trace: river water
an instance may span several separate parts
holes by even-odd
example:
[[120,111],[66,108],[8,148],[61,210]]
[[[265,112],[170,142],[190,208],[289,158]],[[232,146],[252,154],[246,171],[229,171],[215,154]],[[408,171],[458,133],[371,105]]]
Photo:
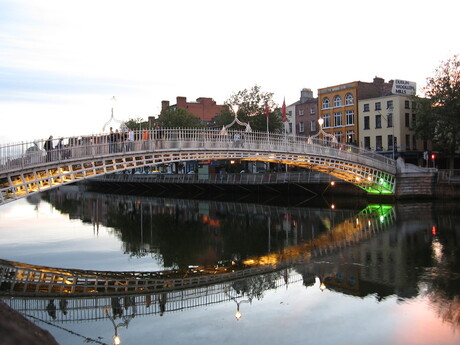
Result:
[[[188,198],[184,197],[158,198],[153,196],[90,192],[79,186],[68,186],[0,206],[0,259],[28,264],[61,268],[106,271],[157,271],[169,269],[186,270],[232,264],[270,268],[257,275],[198,288],[158,293],[78,298],[74,297],[6,296],[7,284],[0,285],[0,298],[41,327],[50,331],[60,344],[113,344],[115,334],[125,344],[460,344],[460,205],[425,202],[400,204],[369,204],[362,200],[329,200],[318,198],[312,200],[274,199],[267,197],[241,196],[224,199],[215,197]],[[234,316],[237,311],[241,313],[239,320]]]

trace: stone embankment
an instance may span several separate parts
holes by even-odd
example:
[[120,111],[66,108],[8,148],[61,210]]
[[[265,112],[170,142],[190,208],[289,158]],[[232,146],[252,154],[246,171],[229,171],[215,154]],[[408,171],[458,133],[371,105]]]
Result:
[[59,345],[51,334],[47,331],[42,329],[8,306],[1,301],[0,302],[0,344],[5,345]]
[[397,174],[396,179],[397,181],[395,195],[396,199],[418,199],[422,198],[427,199],[455,199],[460,197],[460,176],[455,176],[455,171],[451,170],[441,171],[431,168],[423,168],[410,164],[406,164],[402,159],[398,159],[397,164]]

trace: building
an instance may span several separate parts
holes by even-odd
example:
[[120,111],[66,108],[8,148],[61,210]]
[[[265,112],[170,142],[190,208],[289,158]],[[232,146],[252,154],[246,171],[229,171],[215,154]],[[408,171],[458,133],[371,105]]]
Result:
[[359,101],[359,145],[364,148],[380,152],[384,155],[390,157],[397,158],[401,156],[407,161],[417,164],[423,152],[428,150],[428,143],[416,138],[415,132],[412,128],[416,120],[415,103],[410,96],[398,94],[392,94],[379,97],[363,99]]
[[287,106],[286,107],[286,116],[287,120],[284,124],[284,129],[286,134],[291,135],[291,136],[295,134],[294,130],[295,122],[295,106],[297,102],[294,103]]
[[179,109],[183,109],[196,116],[203,122],[207,124],[212,124],[215,117],[221,112],[225,105],[219,105],[211,98],[201,97],[196,100],[196,102],[187,102],[186,97],[177,96],[176,99],[176,104],[172,105],[166,100],[162,101],[162,110],[170,108]]
[[318,129],[317,127],[318,111],[318,99],[313,97],[313,92],[309,88],[305,88],[301,90],[301,96],[299,101],[295,103],[295,125],[296,135],[305,136],[309,136],[317,133]]
[[385,83],[384,79],[375,77],[372,83],[357,81],[318,89],[318,104],[319,110],[318,117],[323,119],[323,128],[324,132],[334,135],[339,143],[353,144],[358,145],[359,138],[358,101],[362,99],[366,99],[380,96],[391,93],[392,83]]

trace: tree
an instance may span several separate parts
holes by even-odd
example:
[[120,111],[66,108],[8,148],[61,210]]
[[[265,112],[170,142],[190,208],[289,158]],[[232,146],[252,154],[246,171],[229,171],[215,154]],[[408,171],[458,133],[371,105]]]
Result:
[[455,153],[460,147],[460,62],[457,55],[443,62],[435,71],[435,76],[427,78],[427,84],[424,89],[426,98],[417,98],[417,119],[415,129],[417,137],[424,140],[431,140],[433,144],[433,148],[441,153],[450,159],[450,167],[453,168]]
[[[281,112],[278,106],[272,99],[274,93],[262,92],[260,86],[255,85],[250,90],[245,89],[231,95],[229,99],[223,103],[228,106],[215,118],[216,125],[220,127],[230,124],[234,120],[234,115],[232,109],[233,105],[238,105],[238,119],[243,122],[248,122],[254,131],[267,131],[267,124],[266,105],[268,106],[269,112],[269,132],[281,132],[283,127],[281,117]],[[244,130],[242,126],[235,124],[233,128]]]
[[168,128],[181,128],[204,127],[199,118],[195,117],[195,116],[184,109],[179,109],[169,108],[167,109],[163,109],[160,114],[158,118],[157,122],[161,127]]
[[149,127],[148,121],[144,121],[143,119],[139,118],[134,119],[130,118],[128,121],[124,122],[125,126],[134,130],[141,129],[148,129]]

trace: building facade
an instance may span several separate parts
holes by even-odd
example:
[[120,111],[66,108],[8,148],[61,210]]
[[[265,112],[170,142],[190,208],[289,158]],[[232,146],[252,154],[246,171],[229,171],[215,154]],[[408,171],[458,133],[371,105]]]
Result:
[[196,100],[196,102],[188,102],[186,97],[177,96],[176,99],[176,104],[172,105],[166,100],[162,101],[162,110],[170,108],[183,109],[196,116],[203,122],[207,124],[212,124],[215,117],[224,109],[225,105],[219,105],[211,98],[201,97]]
[[429,150],[428,143],[417,139],[413,130],[416,119],[416,112],[415,103],[411,96],[396,94],[391,94],[379,97],[363,99],[359,101],[359,145],[364,148],[379,152],[389,157],[397,158],[401,156],[406,160],[416,164],[423,152]]
[[358,102],[361,99],[365,99],[373,97],[378,97],[390,93],[392,85],[391,83],[385,83],[384,79],[375,77],[372,83],[357,81],[318,89],[318,118],[323,118],[323,124],[322,128],[325,132],[335,136],[338,142],[342,143],[358,145],[359,135]]
[[313,92],[309,88],[305,88],[301,90],[301,96],[299,101],[295,103],[295,127],[296,135],[301,136],[310,136],[318,132],[318,128],[317,124],[318,114],[318,99],[313,97]]

